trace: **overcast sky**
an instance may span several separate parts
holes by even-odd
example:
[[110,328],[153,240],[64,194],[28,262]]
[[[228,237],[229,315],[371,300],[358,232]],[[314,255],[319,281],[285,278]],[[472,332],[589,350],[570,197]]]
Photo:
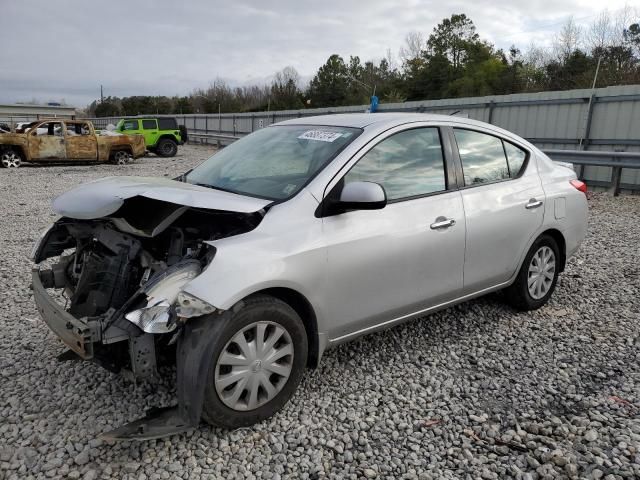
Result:
[[416,30],[428,34],[441,19],[455,13],[466,13],[474,22],[481,36],[504,48],[514,43],[524,50],[532,42],[545,44],[572,14],[578,23],[590,23],[605,5],[612,11],[625,5],[625,1],[571,0],[453,0],[443,1],[425,0],[307,1],[303,0],[261,1],[237,0],[222,1],[202,0],[129,0],[83,1],[48,0],[44,1],[4,1],[0,11],[0,102],[29,101],[33,99],[43,102],[63,100],[81,108],[99,97],[101,83],[106,95],[184,95],[199,87],[205,87],[217,77],[236,85],[266,82],[275,71],[291,64],[307,80],[331,54],[359,55],[362,61],[382,58],[389,47],[396,56],[407,33]]

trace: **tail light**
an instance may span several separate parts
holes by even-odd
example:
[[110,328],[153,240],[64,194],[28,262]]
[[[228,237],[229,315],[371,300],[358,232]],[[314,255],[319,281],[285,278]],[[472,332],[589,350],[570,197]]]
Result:
[[586,183],[579,180],[570,180],[570,184],[575,188],[581,192],[586,194],[587,192],[587,187]]

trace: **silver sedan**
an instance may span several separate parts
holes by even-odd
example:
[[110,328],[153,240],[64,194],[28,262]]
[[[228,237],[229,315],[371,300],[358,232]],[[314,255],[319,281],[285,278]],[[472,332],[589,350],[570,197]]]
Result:
[[[559,275],[584,238],[587,226],[586,185],[578,180],[570,165],[556,164],[534,146],[510,132],[485,123],[449,116],[387,113],[321,116],[287,121],[260,130],[227,147],[176,180],[129,177],[107,178],[78,187],[57,198],[52,207],[62,216],[33,249],[36,263],[60,254],[58,267],[34,270],[34,295],[44,319],[76,355],[86,359],[107,358],[110,366],[129,369],[138,377],[154,375],[158,354],[177,343],[178,406],[155,417],[139,420],[112,433],[112,438],[150,438],[195,427],[202,417],[211,424],[231,428],[249,425],[275,414],[293,395],[307,366],[316,367],[326,348],[494,291],[505,290],[504,298],[518,310],[538,309],[550,299]],[[52,302],[48,289],[63,289],[70,298],[66,310]]]

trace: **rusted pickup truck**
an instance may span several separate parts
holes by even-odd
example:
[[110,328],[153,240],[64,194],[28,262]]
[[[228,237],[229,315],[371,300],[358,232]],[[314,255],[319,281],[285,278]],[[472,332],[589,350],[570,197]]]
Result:
[[48,119],[36,122],[22,129],[20,133],[0,133],[0,166],[7,168],[20,166],[22,162],[76,161],[83,162],[112,162],[118,164],[124,164],[131,158],[137,158],[145,155],[145,145],[143,135],[97,135],[91,122],[83,120],[72,120]]

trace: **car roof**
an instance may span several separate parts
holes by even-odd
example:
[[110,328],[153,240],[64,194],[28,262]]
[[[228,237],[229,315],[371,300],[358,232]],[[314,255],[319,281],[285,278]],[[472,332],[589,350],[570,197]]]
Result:
[[305,117],[279,122],[278,125],[316,125],[364,128],[375,125],[385,124],[396,125],[420,121],[443,122],[452,122],[473,125],[478,125],[487,126],[485,123],[457,116],[416,113],[391,112],[387,113],[353,113],[322,115]]
[[479,127],[485,131],[489,130],[495,134],[501,135],[519,143],[534,149],[534,146],[516,134],[492,124],[455,115],[445,115],[421,113],[387,112],[383,113],[353,113],[322,115],[298,118],[281,122],[273,125],[307,125],[330,126],[348,127],[366,129],[372,128],[383,130],[397,126],[417,122],[431,122],[442,125],[448,125],[461,128],[470,127]]

